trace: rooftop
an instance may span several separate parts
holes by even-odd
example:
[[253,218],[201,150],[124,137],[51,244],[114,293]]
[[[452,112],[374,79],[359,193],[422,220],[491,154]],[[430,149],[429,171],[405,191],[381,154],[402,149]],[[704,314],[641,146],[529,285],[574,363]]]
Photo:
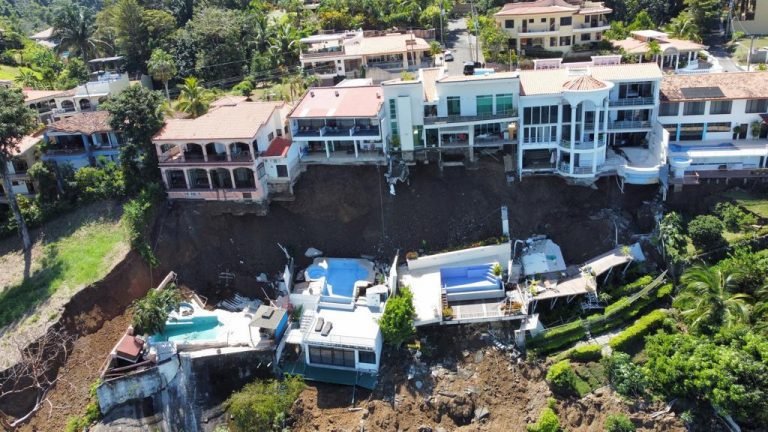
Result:
[[578,5],[562,0],[539,0],[530,2],[506,3],[503,7],[495,16],[506,17],[547,14],[568,13],[590,14],[599,13],[609,13],[613,11],[609,8],[605,7],[602,3],[592,2],[584,2]]
[[24,136],[20,141],[13,155],[22,155],[34,147],[39,141],[43,139],[43,133],[39,132],[34,134]]
[[443,83],[452,82],[475,81],[491,80],[510,79],[518,78],[520,74],[517,72],[497,72],[493,73],[479,75],[453,75],[445,76],[437,81]]
[[250,326],[273,330],[276,330],[287,313],[286,310],[265,305],[261,305],[256,311],[250,324]]
[[424,100],[429,102],[437,100],[437,95],[436,82],[443,74],[443,68],[427,68],[420,70],[420,77],[423,85],[424,95]]
[[275,137],[270,144],[267,150],[260,155],[263,157],[284,157],[287,155],[291,145],[291,141],[285,138],[281,137]]
[[29,103],[30,102],[40,100],[47,100],[62,95],[63,91],[59,90],[41,90],[27,89],[23,89],[23,93],[25,97],[25,102]]
[[52,123],[48,127],[49,131],[76,134],[84,134],[89,135],[100,132],[108,132],[113,130],[109,124],[110,117],[108,112],[104,111],[96,111],[92,112],[82,112],[62,119]]
[[289,115],[289,118],[315,118],[338,117],[377,117],[383,104],[381,86],[362,86],[360,87],[318,87],[309,89]]
[[[520,72],[521,92],[523,96],[555,94],[561,93],[566,83],[574,79],[566,65],[563,69],[528,70]],[[641,64],[626,64],[599,66],[590,66],[587,71],[591,77],[600,81],[641,81],[658,80],[662,79],[662,73],[657,64],[653,63],[643,63]]]
[[[377,320],[380,314],[373,313],[368,307],[357,306],[352,310],[346,310],[320,307],[315,313],[315,317],[311,326],[307,329],[306,338],[307,343],[344,345],[371,348],[375,348],[377,338],[380,332]],[[322,317],[324,324],[331,323],[331,329],[327,336],[323,336],[320,331],[315,331],[316,323]]]
[[614,47],[623,49],[626,52],[632,54],[645,54],[648,50],[648,43],[647,39],[656,40],[663,52],[673,49],[680,51],[686,52],[704,50],[707,46],[688,40],[670,38],[664,33],[652,30],[637,31],[631,33],[635,37],[629,37],[625,39],[616,41],[611,41]]
[[243,102],[232,105],[215,106],[207,113],[197,118],[191,119],[169,119],[163,128],[152,138],[157,141],[166,140],[217,140],[238,139],[249,140],[253,139],[264,124],[268,122],[275,110],[284,106],[284,102]]
[[[685,75],[673,75],[665,76],[661,84],[661,99],[669,101],[703,100],[712,99],[745,99],[768,98],[768,72],[732,72],[730,73],[720,73]],[[688,90],[697,88],[719,88],[722,93],[722,97],[713,97],[711,92],[702,92],[703,97],[692,97]],[[684,93],[688,93],[687,98]]]
[[563,86],[563,90],[574,91],[586,91],[597,90],[602,89],[608,87],[605,83],[596,79],[589,75],[584,75],[579,77],[572,80],[567,81]]
[[[405,52],[405,50],[424,51],[428,51],[430,47],[424,39],[416,37],[412,34],[401,34],[397,33],[383,36],[371,37],[365,37],[359,40],[354,40],[345,44],[346,55],[369,55],[395,53]],[[406,41],[414,41],[412,45],[407,45]]]
[[53,26],[43,30],[30,36],[31,39],[38,40],[50,39],[53,35],[54,30]]

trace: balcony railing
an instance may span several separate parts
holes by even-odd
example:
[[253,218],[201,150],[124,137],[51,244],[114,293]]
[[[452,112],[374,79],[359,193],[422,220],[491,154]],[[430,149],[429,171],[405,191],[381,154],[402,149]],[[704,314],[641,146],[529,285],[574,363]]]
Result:
[[[579,175],[588,174],[593,174],[594,172],[591,167],[573,167],[573,174]],[[558,171],[564,174],[571,174],[570,169],[570,163],[561,162],[558,166]]]
[[329,57],[342,55],[346,52],[343,48],[336,50],[330,50],[330,49],[314,51],[302,52],[301,57],[307,59],[312,58]]
[[573,24],[573,28],[576,30],[585,29],[591,29],[603,27],[608,27],[611,25],[606,21],[596,21],[598,22],[593,22],[581,23]]
[[293,133],[294,137],[348,137],[378,137],[380,133],[379,126],[351,126],[347,125],[334,127],[328,126],[324,126],[319,128],[305,127],[301,127]]
[[495,114],[488,114],[469,116],[454,115],[444,116],[429,116],[424,118],[424,125],[431,125],[443,123],[458,123],[491,120],[517,117],[517,110],[509,110],[504,112]]
[[650,128],[651,126],[650,121],[617,121],[609,123],[609,128],[614,130],[619,129],[637,129]]
[[[588,150],[595,149],[594,142],[590,141],[577,142],[573,143],[568,140],[562,140],[560,144],[561,148],[574,150]],[[597,149],[604,147],[606,143],[605,138],[598,141]]]
[[559,25],[540,25],[536,26],[518,27],[518,33],[522,34],[537,33],[544,33],[555,32],[559,31]]
[[75,148],[60,149],[54,148],[49,148],[45,151],[45,155],[50,156],[59,156],[74,155],[81,154],[85,153],[85,147],[77,147]]
[[620,106],[626,106],[649,105],[654,105],[654,99],[652,96],[650,97],[623,98],[616,100],[610,100],[609,105],[613,107]]

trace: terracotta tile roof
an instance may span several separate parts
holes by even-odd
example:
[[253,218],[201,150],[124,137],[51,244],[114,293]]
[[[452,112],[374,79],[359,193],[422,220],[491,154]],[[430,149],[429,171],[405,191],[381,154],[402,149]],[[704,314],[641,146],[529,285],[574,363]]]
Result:
[[[658,42],[662,52],[672,49],[675,49],[679,51],[699,51],[707,48],[707,46],[686,40],[668,38],[666,39],[653,39]],[[645,54],[648,50],[648,42],[643,41],[630,37],[623,40],[611,41],[614,47],[623,49],[626,52],[632,54]]]
[[238,139],[249,140],[253,139],[263,125],[267,123],[277,108],[284,106],[284,102],[244,102],[234,105],[220,106],[197,118],[183,119],[169,119],[163,128],[154,136],[153,140],[187,140],[191,141],[210,140],[234,140]]
[[363,86],[361,87],[320,87],[310,88],[289,115],[289,118],[312,118],[341,117],[377,117],[383,105],[382,90],[380,86]]
[[14,152],[16,156],[22,155],[34,147],[38,143],[43,139],[43,135],[42,131],[31,135],[27,135],[22,138]]
[[[718,87],[725,97],[715,99],[760,99],[768,98],[768,72],[731,72],[727,73],[719,73],[688,75],[669,75],[664,77],[661,84],[661,100],[675,101],[698,100],[693,98],[686,98],[683,94],[682,89],[687,88]],[[701,99],[714,99],[710,97]]]
[[25,97],[25,102],[28,102],[40,100],[48,100],[55,97],[62,95],[63,91],[55,90],[41,90],[27,89],[23,89],[23,93]]
[[291,145],[291,141],[285,138],[281,137],[275,137],[270,144],[267,150],[260,155],[263,157],[284,157],[286,156]]
[[[560,69],[528,70],[520,71],[521,96],[552,94],[558,94],[562,92],[565,83],[574,79],[569,73],[567,68]],[[645,63],[641,64],[626,64],[599,66],[589,66],[589,74],[594,78],[601,81],[626,81],[649,80],[658,80],[662,79],[662,73],[657,64],[653,63]]]
[[77,133],[90,135],[99,132],[108,132],[113,130],[109,124],[110,117],[108,112],[104,111],[96,111],[94,112],[84,112],[67,117],[50,124],[48,130],[54,132],[61,132],[75,134]]
[[563,0],[538,0],[533,2],[509,3],[505,4],[500,11],[495,14],[495,16],[503,17],[510,16],[535,15],[540,14],[575,12],[579,10],[579,6],[572,5]]
[[565,82],[563,86],[563,90],[578,91],[584,91],[597,90],[602,89],[608,87],[605,83],[596,79],[589,75],[584,75],[574,79]]
[[246,101],[247,97],[243,96],[228,95],[221,98],[211,103],[209,107],[216,107],[236,105]]
[[[398,34],[400,33],[374,37],[365,37],[358,41],[355,41],[345,44],[345,51],[346,55],[369,55],[399,53],[409,50],[422,51],[428,51],[430,47],[424,39],[416,37],[411,34]],[[405,43],[410,40],[414,40],[414,45],[408,47]]]

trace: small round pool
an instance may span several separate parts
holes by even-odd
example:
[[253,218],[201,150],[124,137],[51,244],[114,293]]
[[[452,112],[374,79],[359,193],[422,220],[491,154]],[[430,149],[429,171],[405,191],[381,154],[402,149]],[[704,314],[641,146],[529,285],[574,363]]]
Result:
[[310,265],[306,270],[306,275],[307,279],[312,280],[317,280],[326,276],[326,270],[322,267],[318,265]]

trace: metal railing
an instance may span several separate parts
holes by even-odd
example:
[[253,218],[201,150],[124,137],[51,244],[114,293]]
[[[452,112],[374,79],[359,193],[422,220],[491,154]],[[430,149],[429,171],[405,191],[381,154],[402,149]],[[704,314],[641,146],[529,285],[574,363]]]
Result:
[[600,149],[606,145],[605,139],[600,139],[597,144],[597,148],[595,148],[594,141],[584,141],[572,143],[571,141],[567,140],[562,140],[560,144],[560,148],[580,150]]
[[651,126],[650,121],[616,121],[609,124],[609,129],[625,129],[646,128],[650,128]]
[[301,57],[306,59],[311,58],[316,58],[333,56],[344,55],[345,51],[343,48],[338,50],[332,50],[310,51],[301,53]]
[[602,27],[608,27],[611,25],[606,21],[600,21],[596,22],[592,22],[584,23],[573,24],[573,28],[577,30],[582,29],[590,29]]
[[616,100],[609,100],[609,106],[615,107],[616,106],[626,106],[649,105],[654,105],[654,99],[651,95],[651,97],[641,97],[627,98],[623,98]]
[[491,114],[468,116],[457,115],[441,116],[429,116],[424,118],[424,125],[432,125],[442,123],[456,123],[477,121],[494,120],[496,119],[511,118],[517,117],[517,109],[495,114]]
[[542,33],[555,32],[559,31],[560,27],[556,25],[542,25],[544,26],[539,25],[539,26],[518,27],[518,33],[524,34],[533,33]]
[[[593,174],[594,172],[591,167],[573,167],[573,174]],[[562,162],[558,164],[558,171],[564,174],[571,174],[570,169],[570,164]],[[598,170],[600,168],[598,165]]]

